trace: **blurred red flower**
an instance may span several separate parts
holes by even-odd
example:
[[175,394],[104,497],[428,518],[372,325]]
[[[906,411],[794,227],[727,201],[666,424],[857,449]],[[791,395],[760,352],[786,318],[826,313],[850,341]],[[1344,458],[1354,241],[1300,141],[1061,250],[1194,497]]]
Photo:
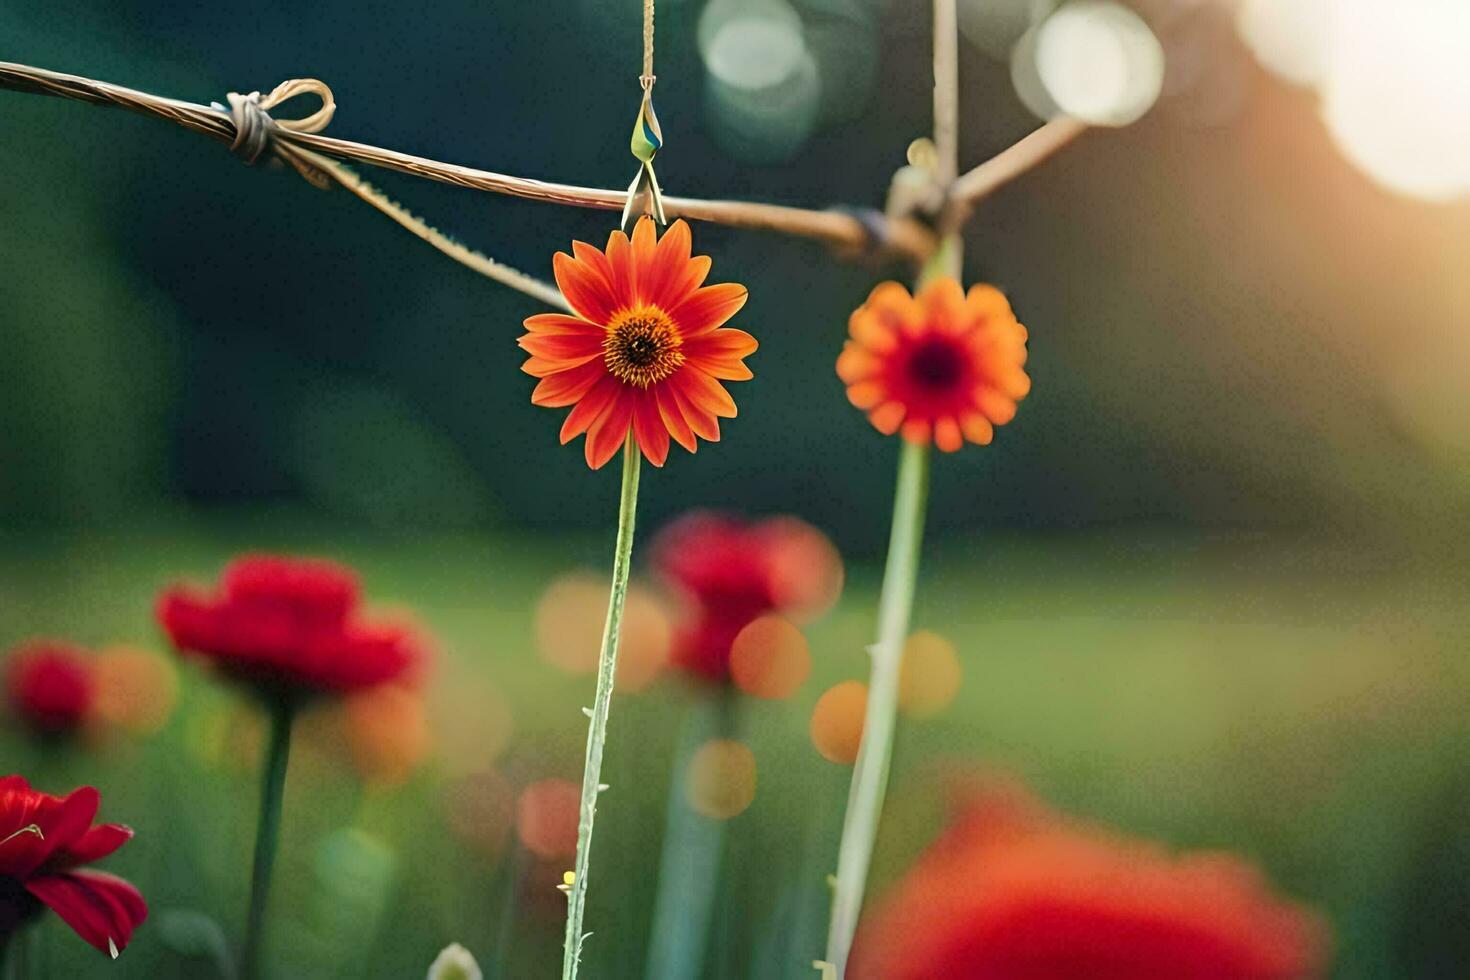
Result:
[[97,688],[93,666],[85,652],[75,646],[55,640],[32,640],[17,647],[9,654],[6,672],[6,690],[12,712],[29,727],[42,734],[58,735],[76,732],[87,721],[96,700]]
[[1191,854],[1173,858],[1153,844],[1064,819],[1018,792],[988,791],[969,799],[956,819],[861,926],[848,976],[857,980],[901,980],[940,977],[969,980],[1294,980],[1322,975],[1326,958],[1326,930],[1309,911],[1273,896],[1260,874],[1243,860],[1229,854]]
[[81,787],[62,799],[33,790],[24,778],[14,775],[0,778],[0,948],[16,930],[48,906],[85,941],[114,957],[129,944],[134,929],[146,919],[149,910],[136,887],[118,877],[78,866],[108,856],[134,835],[130,828],[115,824],[92,825],[100,802],[96,788]]
[[741,629],[763,614],[777,612],[799,621],[825,612],[836,600],[842,582],[842,562],[827,536],[796,518],[779,517],[751,523],[731,515],[701,511],[688,514],[665,527],[651,545],[654,566],[661,577],[687,600],[689,613],[676,632],[671,661],[696,675],[722,682],[728,679],[731,645]]
[[178,650],[206,658],[229,675],[279,694],[299,692],[349,692],[407,678],[426,656],[421,638],[407,625],[363,622],[358,618],[361,596],[359,581],[349,568],[327,561],[268,556],[249,556],[236,559],[225,569],[217,592],[203,593],[183,585],[162,592],[156,606],[157,617]]

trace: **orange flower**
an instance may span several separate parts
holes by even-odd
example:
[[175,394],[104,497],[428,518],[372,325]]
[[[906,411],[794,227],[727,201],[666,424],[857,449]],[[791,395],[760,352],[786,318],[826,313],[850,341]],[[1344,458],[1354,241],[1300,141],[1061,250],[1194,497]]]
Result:
[[531,355],[521,369],[541,380],[532,394],[532,403],[549,407],[573,406],[560,432],[563,444],[586,432],[585,459],[595,470],[611,460],[631,430],[644,456],[659,467],[666,461],[671,438],[694,453],[697,439],[719,440],[718,417],[735,418],[737,406],[719,382],[753,377],[741,360],[756,350],[756,340],[744,331],[722,327],[745,303],[748,290],[737,284],[701,285],[711,266],[708,256],[691,257],[691,234],[685,221],[676,221],[658,240],[651,218],[639,219],[631,239],[619,230],[610,235],[605,253],[583,242],[573,242],[573,256],[558,252],[553,259],[557,284],[576,315],[542,314],[528,318],[519,345]]
[[1172,857],[1157,846],[1053,815],[1018,789],[986,788],[967,802],[958,817],[861,925],[848,977],[854,980],[918,980],[939,976],[955,980],[1044,980],[1085,977],[1112,980],[1303,980],[1324,974],[1328,947],[1325,927],[1310,911],[1276,897],[1256,869],[1234,855],[1201,853]]
[[982,445],[991,442],[994,427],[1012,420],[1019,402],[1031,389],[1025,370],[1027,331],[1016,319],[1004,295],[989,285],[976,285],[966,295],[954,278],[935,278],[914,297],[898,282],[882,282],[850,317],[850,336],[837,362],[837,374],[847,384],[849,400],[886,436],[898,431],[910,442],[924,444],[932,441],[947,453],[958,450],[966,439]]

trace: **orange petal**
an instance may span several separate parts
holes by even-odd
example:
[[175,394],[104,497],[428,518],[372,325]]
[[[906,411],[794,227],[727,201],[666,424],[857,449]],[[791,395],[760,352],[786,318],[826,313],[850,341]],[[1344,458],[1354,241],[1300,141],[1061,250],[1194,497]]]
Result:
[[947,332],[953,332],[966,325],[967,320],[964,309],[965,295],[959,283],[953,277],[943,276],[931,280],[923,287],[916,298],[927,314],[927,320]]
[[643,301],[667,310],[681,302],[694,287],[678,289],[687,277],[692,244],[689,226],[681,218],[665,231],[656,248],[651,262],[644,267],[641,283]]
[[876,317],[879,322],[891,330],[901,330],[911,333],[926,322],[927,315],[922,305],[900,283],[889,281],[876,286],[861,309]]
[[931,424],[927,419],[915,418],[904,422],[901,429],[901,435],[906,441],[917,444],[929,444],[931,435]]
[[898,401],[888,401],[871,411],[868,417],[871,423],[882,433],[886,435],[892,435],[897,431],[905,416],[905,407]]
[[976,412],[966,415],[961,422],[962,428],[965,436],[970,442],[982,445],[989,445],[993,438],[993,428],[990,422],[980,413]]
[[1005,374],[997,378],[997,386],[1006,396],[1016,401],[1022,400],[1031,390],[1031,378],[1023,371],[1017,370]]
[[569,370],[550,375],[541,380],[532,393],[531,400],[534,405],[557,408],[575,404],[606,374],[605,366],[600,362],[594,361]]
[[655,397],[651,392],[644,391],[635,394],[633,414],[633,429],[638,444],[645,457],[655,466],[663,467],[668,454],[670,443],[669,433],[660,416]]
[[839,378],[850,385],[867,379],[879,369],[880,361],[866,348],[853,341],[846,341],[842,352],[837,360],[836,369]]
[[587,334],[602,336],[605,332],[605,328],[580,318],[558,313],[547,313],[531,316],[524,321],[525,328],[533,333],[578,335]]
[[745,331],[733,328],[721,328],[714,331],[687,339],[684,345],[684,352],[689,355],[710,356],[725,358],[743,358],[755,352],[759,345],[754,337]]
[[634,262],[632,245],[624,233],[619,230],[611,233],[606,252],[611,268],[611,291],[616,300],[615,308],[633,305],[636,294],[636,268]]
[[615,396],[610,404],[589,428],[585,444],[585,457],[591,469],[599,469],[614,457],[626,439],[630,428],[634,401],[632,394],[624,387]]
[[672,391],[666,385],[660,384],[650,389],[655,397],[660,416],[671,437],[691,453],[696,452],[697,444],[694,434],[679,407],[678,402]]
[[702,407],[719,417],[734,418],[738,413],[736,404],[727,391],[712,377],[696,367],[692,367],[686,362],[685,366],[673,377],[669,379],[694,404]]
[[864,307],[854,312],[849,318],[849,333],[856,343],[877,354],[889,353],[897,344],[897,335],[893,323],[874,311]]
[[946,416],[936,420],[934,424],[934,441],[938,448],[945,452],[955,452],[963,446],[963,438],[958,422],[952,417]]
[[877,381],[864,381],[848,386],[847,395],[851,403],[859,409],[866,410],[876,407],[883,399],[886,393],[886,386]]
[[577,364],[569,364],[560,360],[553,360],[533,356],[523,363],[521,367],[523,372],[534,377],[543,378],[575,366]]
[[1000,392],[989,388],[978,388],[974,394],[973,400],[975,404],[993,425],[1004,425],[1013,419],[1017,410],[1017,404]]
[[1006,296],[996,287],[986,284],[976,284],[970,288],[965,298],[967,313],[976,319],[993,317],[1012,318],[1013,314]]
[[653,259],[657,240],[654,221],[650,216],[644,215],[637,220],[632,237],[633,259],[638,269],[642,271],[648,268]]
[[678,277],[668,291],[671,306],[675,305],[687,298],[702,285],[710,270],[712,261],[709,256],[692,256],[680,272]]
[[674,398],[682,415],[695,435],[710,442],[719,442],[720,434],[717,418],[712,412],[695,404],[677,385],[669,383],[680,376],[676,375],[668,381],[664,382],[664,386]]
[[563,252],[558,252],[553,257],[553,270],[558,287],[575,312],[584,319],[596,323],[606,323],[617,306],[615,295],[608,280],[591,264],[577,260]]
[[704,357],[691,357],[686,359],[686,364],[702,371],[716,379],[724,381],[744,381],[753,379],[753,372],[738,359],[724,360],[717,360]]
[[699,288],[690,295],[674,309],[667,312],[687,338],[710,332],[722,326],[745,304],[749,291],[743,286],[732,282]]
[[579,364],[603,354],[603,336],[600,331],[596,334],[548,334],[528,333],[518,338],[518,345],[532,355],[550,360],[572,361]]
[[565,420],[560,432],[560,442],[565,444],[589,429],[622,389],[622,382],[610,374],[605,374],[573,408]]

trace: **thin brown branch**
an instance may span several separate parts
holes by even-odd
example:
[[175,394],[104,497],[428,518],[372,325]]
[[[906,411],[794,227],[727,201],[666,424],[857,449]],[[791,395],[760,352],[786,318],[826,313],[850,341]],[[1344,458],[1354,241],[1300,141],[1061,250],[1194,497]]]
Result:
[[[387,149],[316,134],[279,131],[274,139],[322,154],[468,188],[560,204],[610,210],[620,210],[626,202],[626,190],[605,190],[529,179],[445,163]],[[223,109],[160,97],[113,84],[19,64],[0,62],[0,87],[72,99],[99,105],[113,105],[165,119],[228,144],[234,140],[235,128],[229,113]],[[874,245],[868,226],[850,214],[761,203],[668,197],[664,201],[668,215],[813,239],[853,252],[868,251]],[[934,233],[921,222],[907,217],[886,222],[879,244],[889,252],[919,260],[934,250]]]
[[952,186],[950,196],[952,203],[967,209],[1002,186],[1039,164],[1080,135],[1088,128],[1086,124],[1070,118],[1063,117],[1047,123],[1005,150],[959,177]]
[[[958,43],[957,0],[933,0],[933,40],[932,53],[934,80],[933,97],[933,138],[935,146],[935,178],[939,185],[952,193],[958,170],[959,118]],[[938,252],[934,258],[934,271],[958,280],[962,278],[963,258],[963,241],[960,235],[961,223],[950,224],[945,222]]]

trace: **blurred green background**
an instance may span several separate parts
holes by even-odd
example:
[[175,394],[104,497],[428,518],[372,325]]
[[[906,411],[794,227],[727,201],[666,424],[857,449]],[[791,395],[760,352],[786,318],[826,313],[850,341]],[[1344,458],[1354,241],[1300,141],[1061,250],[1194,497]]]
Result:
[[[1171,68],[1159,106],[1132,128],[1093,132],[983,205],[967,236],[967,276],[1001,284],[1029,329],[1033,393],[993,445],[938,461],[917,622],[954,640],[966,669],[959,699],[940,718],[903,727],[876,873],[879,891],[938,827],[937,759],[1008,766],[1061,807],[1184,847],[1233,848],[1261,861],[1279,885],[1332,917],[1338,977],[1458,976],[1470,971],[1470,784],[1466,784],[1470,545],[1470,208],[1419,203],[1380,191],[1333,150],[1311,97],[1258,70],[1221,4],[1140,3],[1158,23]],[[501,692],[514,726],[498,768],[518,785],[547,776],[578,778],[589,679],[558,675],[535,656],[531,608],[557,574],[607,562],[617,478],[555,443],[560,414],[531,408],[514,338],[536,304],[447,261],[343,193],[322,194],[287,172],[252,171],[200,136],[124,113],[0,91],[0,645],[38,634],[162,647],[149,613],[155,591],[180,575],[208,578],[238,549],[330,554],[362,568],[371,598],[408,606],[441,640],[440,684],[471,676]],[[638,58],[637,10],[591,0],[548,4],[261,4],[249,10],[181,4],[10,0],[0,7],[0,57],[202,102],[308,75],[331,84],[340,105],[331,134],[512,174],[613,188],[627,184]],[[694,505],[797,514],[827,532],[849,560],[849,586],[837,611],[810,630],[815,672],[794,702],[749,705],[744,725],[760,766],[756,804],[730,824],[710,977],[805,976],[818,947],[848,771],[821,760],[805,735],[810,706],[830,682],[862,675],[896,450],[847,405],[832,368],[848,314],[876,280],[910,272],[841,262],[813,244],[701,224],[694,232],[722,278],[752,287],[739,323],[762,341],[722,442],[645,475],[641,520],[648,531]],[[364,793],[349,767],[305,758],[293,767],[276,904],[278,951],[297,976],[415,976],[451,939],[465,942],[494,976],[547,976],[559,957],[559,897],[512,843],[496,858],[467,848],[446,826],[452,775],[433,759],[402,788]],[[805,83],[739,100],[700,57],[698,0],[659,4],[658,109],[668,143],[658,170],[670,194],[880,207],[889,177],[929,122],[929,11],[911,0],[794,0],[812,57]],[[242,916],[255,784],[249,762],[205,743],[235,698],[189,673],[178,711],[155,738],[57,754],[0,733],[4,764],[54,792],[87,781],[103,790],[103,814],[140,832],[107,866],[140,884],[155,913],[110,975],[201,976],[183,909],[212,916],[234,942]],[[643,957],[668,775],[687,695],[672,681],[617,703],[589,914],[588,976],[636,976]],[[488,254],[543,277],[553,250],[606,236],[610,216],[369,174],[396,199]],[[976,164],[1037,125],[1014,95],[1005,62],[962,43],[962,162]],[[96,954],[50,920],[43,952],[55,976],[102,974]]]

